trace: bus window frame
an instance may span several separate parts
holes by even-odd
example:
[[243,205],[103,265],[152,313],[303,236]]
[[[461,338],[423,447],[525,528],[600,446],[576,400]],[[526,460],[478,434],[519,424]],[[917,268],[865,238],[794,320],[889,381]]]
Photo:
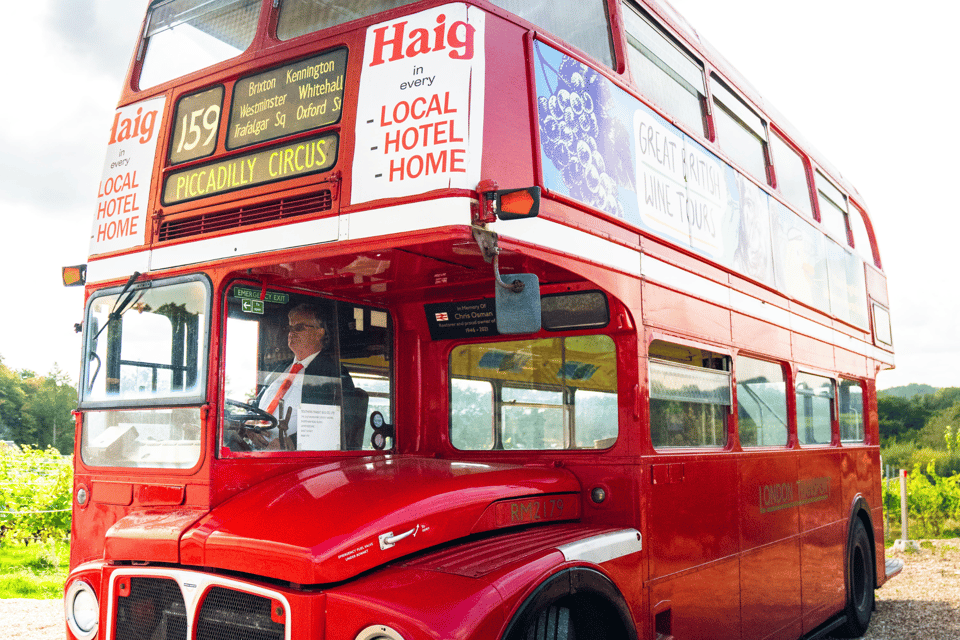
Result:
[[[558,454],[567,455],[586,455],[611,452],[627,441],[628,426],[624,423],[623,416],[630,402],[635,402],[627,381],[631,374],[620,365],[631,355],[624,353],[630,346],[624,343],[624,338],[634,334],[628,331],[626,337],[621,330],[610,330],[614,323],[609,323],[601,330],[586,329],[543,331],[531,334],[491,336],[474,340],[456,340],[444,349],[443,369],[441,374],[444,378],[446,428],[441,430],[441,437],[445,447],[459,455],[476,455],[509,456],[528,455],[537,456]],[[495,448],[498,438],[497,430],[502,434],[503,385],[496,385],[491,380],[491,409],[492,419],[491,430],[493,447],[489,449],[459,449],[453,442],[452,433],[452,385],[454,377],[451,371],[451,359],[455,350],[462,347],[504,342],[513,342],[543,340],[564,340],[586,336],[606,336],[613,344],[613,353],[617,363],[616,372],[616,411],[617,419],[616,436],[612,442],[601,448],[572,446],[563,448],[523,449]],[[569,405],[571,413],[576,417],[576,402]],[[565,400],[559,407],[565,412],[568,406]],[[458,378],[469,380],[476,378]]]
[[[625,68],[622,75],[629,81],[632,91],[641,96],[672,123],[683,130],[692,129],[692,125],[669,111],[644,90],[640,82],[639,71],[630,64],[631,50],[636,50],[639,55],[646,57],[655,66],[679,86],[694,95],[698,88],[693,86],[688,87],[689,82],[665,60],[659,60],[669,68],[669,72],[652,60],[642,51],[633,46],[629,41],[631,37],[625,16],[627,11],[631,11],[670,46],[680,56],[684,58],[700,71],[700,76],[702,92],[696,93],[701,120],[699,130],[692,130],[696,137],[708,139],[710,132],[710,120],[708,80],[708,69],[704,62],[667,29],[665,24],[655,19],[635,0],[619,0],[613,3],[618,6],[624,51],[623,55]],[[682,83],[672,76],[680,76]],[[648,49],[642,41],[641,45]],[[650,51],[656,57],[656,52]]]
[[[773,356],[746,351],[739,351],[732,357],[733,371],[733,394],[732,403],[734,407],[733,415],[736,423],[735,428],[737,445],[741,451],[783,451],[793,449],[797,439],[796,429],[795,408],[791,398],[792,394],[791,373],[789,363],[777,359]],[[744,445],[741,438],[739,410],[740,406],[739,397],[739,369],[738,362],[739,358],[746,358],[756,361],[778,366],[781,372],[784,392],[784,401],[786,416],[786,442],[781,445]]]
[[274,14],[276,10],[271,4],[264,12],[265,0],[260,0],[260,7],[251,40],[245,49],[233,56],[183,74],[171,77],[158,83],[145,87],[140,82],[149,45],[150,20],[154,7],[171,0],[150,0],[145,12],[145,17],[139,32],[133,63],[130,74],[130,87],[138,92],[155,91],[160,90],[173,84],[180,87],[190,79],[202,77],[216,74],[217,70],[236,64],[242,64],[245,58],[255,51],[262,49],[264,36],[267,25],[272,24]]
[[[717,70],[711,70],[708,81],[711,123],[711,132],[713,142],[730,165],[768,187],[773,183],[768,134],[769,122],[756,107],[736,90],[732,88],[732,84],[721,76]],[[755,138],[760,144],[762,171],[754,171],[752,167],[744,163],[730,151],[730,147],[724,146],[718,124],[721,117],[732,124],[741,128],[746,135]],[[752,124],[749,120],[756,120]]]
[[[92,400],[84,398],[84,386],[87,382],[90,364],[89,358],[84,357],[81,368],[78,395],[78,407],[80,411],[90,410],[157,409],[199,407],[207,402],[211,373],[209,354],[212,340],[214,294],[213,285],[209,275],[203,271],[189,274],[139,282],[149,282],[151,288],[195,282],[201,283],[206,291],[206,306],[204,310],[206,314],[203,341],[197,346],[203,363],[198,372],[195,394],[190,395],[155,398],[143,397],[112,400]],[[92,329],[87,323],[92,304],[97,298],[118,294],[125,288],[121,284],[97,290],[88,299],[85,306],[84,315],[83,352],[87,349],[91,337],[89,333]],[[138,282],[130,288],[136,290]],[[105,370],[99,375],[107,375]],[[107,340],[105,336],[99,339]]]
[[[649,444],[650,449],[659,455],[684,455],[692,452],[703,453],[717,453],[734,451],[739,448],[739,437],[736,428],[736,405],[734,372],[735,356],[733,349],[724,345],[700,342],[671,334],[658,332],[650,332],[646,341],[645,350],[641,357],[641,362],[645,362],[640,373],[645,381],[646,391],[645,413],[646,417],[643,439]],[[723,446],[666,446],[654,444],[651,426],[651,399],[650,388],[651,380],[649,364],[651,360],[670,363],[670,361],[650,355],[651,344],[660,341],[676,346],[706,351],[726,359],[729,368],[726,372],[728,379],[730,403],[727,409],[725,432],[726,439]],[[721,370],[703,368],[710,371],[723,371]]]
[[[850,447],[863,446],[868,444],[869,436],[867,428],[867,414],[865,408],[867,404],[867,386],[864,380],[853,376],[840,375],[835,379],[837,394],[837,416],[839,445],[842,447]],[[841,420],[841,416],[843,415],[841,398],[844,383],[854,386],[860,389],[860,425],[861,434],[859,439],[844,439],[843,426]]]
[[[807,219],[812,220],[817,220],[817,214],[814,202],[815,198],[815,189],[814,172],[810,158],[790,137],[773,122],[768,122],[768,145],[770,164],[770,169],[773,180],[769,186],[789,207]],[[772,142],[773,138],[777,138],[780,142],[799,157],[803,165],[807,196],[805,209],[788,197],[781,188],[777,157]]]
[[[791,377],[792,386],[790,394],[793,398],[793,413],[792,418],[794,423],[797,449],[818,449],[835,448],[840,445],[839,425],[838,384],[838,374],[804,366],[797,366]],[[830,441],[825,443],[806,443],[801,440],[800,431],[801,430],[797,386],[802,376],[811,376],[825,379],[830,381],[831,385],[830,409],[831,413],[830,422]]]
[[[853,251],[853,244],[852,233],[849,220],[849,196],[844,190],[837,186],[836,181],[830,177],[821,166],[814,169],[814,187],[817,212],[822,232],[827,237],[832,239],[845,248]],[[826,221],[824,214],[826,206],[833,206],[841,215],[844,228],[843,233],[838,229],[834,230],[830,223]],[[837,198],[831,196],[839,196],[840,202],[836,202]],[[827,200],[827,205],[824,205],[823,200]],[[864,258],[858,255],[862,261]]]
[[[316,457],[357,456],[398,453],[397,432],[391,436],[391,446],[380,451],[363,447],[370,443],[361,439],[361,449],[272,450],[234,451],[225,446],[223,405],[228,396],[226,387],[228,334],[227,327],[230,317],[229,302],[231,289],[236,286],[268,289],[272,292],[285,293],[335,303],[336,317],[327,321],[331,332],[335,331],[338,335],[330,340],[336,347],[337,364],[345,369],[338,323],[341,305],[348,305],[383,312],[387,317],[386,338],[389,343],[388,372],[389,387],[388,391],[389,413],[384,419],[395,425],[397,409],[396,351],[397,347],[397,333],[394,315],[389,307],[349,300],[320,291],[300,289],[293,285],[272,282],[268,285],[240,276],[223,278],[219,301],[218,317],[219,330],[217,355],[218,361],[216,421],[215,440],[217,444],[217,457],[221,460],[256,459],[296,459]],[[262,372],[263,356],[259,353],[262,341],[258,334],[257,370]],[[380,394],[364,388],[369,398],[380,397]],[[367,417],[364,422],[364,430],[370,424]],[[368,405],[368,413],[374,410]]]

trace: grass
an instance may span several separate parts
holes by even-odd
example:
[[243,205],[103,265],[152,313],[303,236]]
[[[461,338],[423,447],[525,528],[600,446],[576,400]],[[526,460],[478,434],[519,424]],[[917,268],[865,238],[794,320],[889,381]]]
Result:
[[63,586],[68,572],[69,558],[69,545],[64,542],[49,542],[45,543],[18,544],[6,543],[0,544],[0,599],[17,598],[42,599],[60,599],[63,594]]

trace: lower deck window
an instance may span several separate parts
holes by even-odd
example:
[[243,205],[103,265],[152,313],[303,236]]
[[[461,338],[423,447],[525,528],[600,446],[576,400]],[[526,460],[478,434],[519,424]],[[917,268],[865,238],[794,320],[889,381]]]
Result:
[[450,357],[450,438],[454,447],[463,450],[521,450],[604,449],[613,445],[618,435],[617,363],[614,341],[606,334],[559,338],[524,340],[464,345],[455,348]]
[[651,437],[654,447],[724,447],[727,441],[727,426],[731,405],[729,358],[703,350],[656,341],[650,347],[649,373],[650,385],[650,421]]
[[834,407],[834,382],[829,378],[800,372],[797,376],[796,387],[797,425],[798,436],[800,443],[805,445],[816,444],[830,444],[832,440],[832,426]]
[[779,364],[758,360],[740,355],[736,360],[737,386],[738,427],[740,443],[742,447],[763,446],[785,446],[788,441],[787,388],[783,370]]
[[840,408],[839,417],[841,441],[850,443],[863,442],[865,437],[863,409],[863,392],[860,382],[845,379],[840,381],[839,390],[839,402]]

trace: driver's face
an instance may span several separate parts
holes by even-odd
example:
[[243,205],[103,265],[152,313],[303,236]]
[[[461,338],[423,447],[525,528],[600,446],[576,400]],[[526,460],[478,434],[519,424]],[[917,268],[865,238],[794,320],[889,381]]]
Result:
[[288,316],[289,323],[288,332],[288,346],[295,355],[297,360],[301,360],[312,354],[321,351],[322,342],[325,332],[316,318],[309,314],[298,311],[292,311]]

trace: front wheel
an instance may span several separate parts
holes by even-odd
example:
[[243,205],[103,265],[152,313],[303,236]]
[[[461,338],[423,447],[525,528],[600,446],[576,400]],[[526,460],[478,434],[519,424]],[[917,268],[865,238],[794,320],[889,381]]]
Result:
[[523,640],[576,640],[576,635],[571,624],[570,609],[566,607],[552,606],[541,611],[539,615],[526,629]]
[[874,606],[875,593],[874,589],[875,581],[874,573],[875,565],[869,537],[862,521],[857,517],[854,524],[854,529],[848,553],[848,586],[846,614],[846,624],[843,630],[847,637],[860,637],[865,633],[871,619]]

